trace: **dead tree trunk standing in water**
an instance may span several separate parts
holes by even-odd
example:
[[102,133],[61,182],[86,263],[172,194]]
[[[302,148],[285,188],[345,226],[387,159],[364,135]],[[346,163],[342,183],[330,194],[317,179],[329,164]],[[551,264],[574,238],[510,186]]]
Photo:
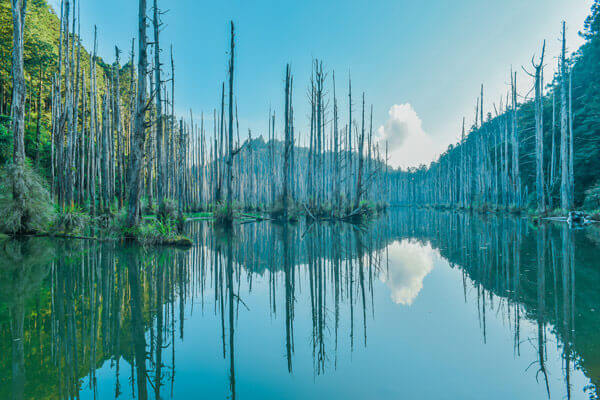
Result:
[[12,78],[13,90],[11,106],[11,110],[12,122],[11,127],[13,134],[13,169],[12,196],[19,212],[20,212],[18,224],[21,231],[28,216],[24,214],[25,210],[25,197],[26,193],[25,176],[24,117],[24,110],[26,91],[24,72],[24,53],[23,49],[24,33],[24,27],[26,11],[26,0],[12,0],[13,34],[12,71]]
[[362,126],[358,144],[358,174],[357,179],[355,200],[354,209],[355,210],[359,209],[362,190],[362,185],[363,159],[363,151],[365,132],[365,96],[363,91],[362,102]]
[[123,189],[122,160],[121,155],[123,142],[122,141],[121,123],[120,92],[120,76],[119,72],[120,66],[120,49],[115,45],[116,66],[115,71],[113,103],[113,129],[115,134],[112,140],[116,139],[117,147],[115,154],[118,179],[119,184],[118,199],[118,203],[119,207],[122,207],[123,201]]
[[175,152],[173,151],[175,143],[175,123],[174,104],[175,100],[174,96],[175,90],[175,71],[174,62],[173,47],[171,44],[170,51],[171,77],[171,106],[170,125],[169,129],[170,133],[169,143],[170,143],[169,147],[171,150],[169,153],[168,166],[167,170],[171,176],[171,183],[174,187],[173,183],[176,178],[174,172],[175,165],[173,156]]
[[35,156],[36,166],[39,167],[40,157],[40,130],[42,103],[43,78],[44,73],[42,69],[42,63],[40,63],[38,77],[37,107],[36,126],[36,131],[35,142],[36,154]]
[[214,161],[216,169],[216,182],[215,199],[215,203],[217,204],[221,203],[222,197],[223,158],[223,148],[224,126],[224,97],[225,83],[222,81],[221,106],[220,126],[219,131],[219,140],[217,145],[217,138],[215,134],[215,148],[216,156],[214,157]]
[[289,213],[288,206],[289,208],[289,183],[291,174],[290,167],[290,156],[293,145],[291,135],[291,101],[290,66],[288,63],[286,67],[285,89],[284,132],[284,160],[283,183],[282,199],[283,207],[283,219],[287,221]]
[[178,194],[178,218],[181,220],[183,216],[184,196],[184,171],[186,167],[183,162],[184,156],[184,150],[185,134],[184,129],[183,120],[180,120],[178,142],[178,167],[179,165],[178,172],[177,182]]
[[159,33],[161,24],[159,20],[160,13],[157,4],[157,0],[153,0],[153,22],[154,44],[154,81],[155,87],[153,88],[155,97],[156,117],[156,153],[157,159],[156,163],[157,167],[157,193],[159,210],[163,208],[165,195],[164,190],[164,181],[165,183],[163,147],[164,139],[162,104],[163,102],[161,92],[161,73],[160,52]]
[[102,211],[106,213],[110,212],[109,178],[109,130],[110,132],[109,123],[108,94],[105,95],[102,101],[102,133],[101,137],[102,147],[101,167],[102,207]]
[[346,167],[348,172],[347,174],[346,185],[348,189],[347,192],[347,204],[351,204],[351,196],[353,185],[353,173],[352,150],[352,100],[351,83],[351,79],[349,75],[348,90],[349,90],[348,95],[349,100],[348,107],[349,116],[348,117],[348,127],[347,136],[348,146],[346,152],[348,159]]
[[555,178],[555,147],[556,149],[555,142],[556,112],[556,88],[557,87],[553,86],[552,91],[552,105],[551,140],[551,146],[549,171],[548,184],[547,186],[548,190],[548,206],[551,211],[553,207],[553,190]]
[[232,20],[231,23],[230,59],[229,64],[229,105],[228,140],[227,178],[227,222],[230,223],[233,221],[233,177],[232,173],[234,152],[233,151],[233,93],[234,71],[234,25]]
[[539,62],[537,65],[532,57],[532,66],[534,67],[535,89],[535,121],[536,143],[536,186],[537,208],[538,212],[542,213],[546,212],[544,184],[543,150],[543,72],[543,63],[545,48],[545,40],[544,42]]
[[521,181],[519,167],[520,167],[519,160],[519,142],[518,137],[517,110],[518,106],[517,101],[517,74],[515,71],[514,74],[511,78],[512,100],[512,152],[513,152],[512,159],[512,174],[514,189],[513,205],[518,208],[521,206]]
[[127,222],[129,226],[133,226],[138,223],[140,216],[141,171],[144,156],[145,124],[145,116],[147,107],[146,92],[147,56],[146,29],[146,0],[139,0],[138,23],[138,45],[139,49],[136,109],[135,122],[135,130],[132,138],[130,159],[129,164],[129,194],[128,215]]
[[88,181],[90,196],[90,212],[93,216],[96,211],[96,162],[95,138],[97,137],[97,120],[96,87],[96,60],[97,38],[97,30],[95,25],[94,27],[94,39],[93,52],[90,69],[90,128],[89,151],[89,164],[90,164]]
[[574,208],[574,148],[573,125],[572,96],[572,74],[573,70],[571,67],[569,70],[569,96],[568,107],[569,129],[569,192],[570,208]]
[[561,140],[560,156],[561,174],[561,184],[560,188],[561,206],[562,210],[570,210],[573,204],[570,191],[569,172],[569,151],[567,101],[567,75],[566,46],[565,30],[566,28],[565,22],[563,22],[562,33],[562,45],[560,73],[560,91],[561,103],[560,118]]
[[338,213],[341,205],[340,192],[340,169],[339,148],[338,125],[338,113],[336,93],[335,84],[335,75],[333,72],[333,91],[334,97],[333,120],[334,124],[333,133],[333,155],[334,159],[333,166],[333,204],[332,211]]

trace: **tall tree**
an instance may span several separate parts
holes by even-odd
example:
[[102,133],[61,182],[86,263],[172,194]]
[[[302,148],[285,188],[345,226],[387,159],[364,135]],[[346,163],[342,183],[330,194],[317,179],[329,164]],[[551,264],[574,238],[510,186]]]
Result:
[[536,190],[537,206],[538,212],[546,212],[544,181],[543,148],[543,70],[543,62],[545,50],[545,40],[544,42],[539,62],[537,65],[532,58],[532,64],[534,68],[535,90],[535,121],[536,143]]
[[291,149],[293,145],[291,135],[291,101],[290,94],[291,90],[290,83],[291,78],[290,75],[290,66],[288,63],[286,67],[285,90],[284,131],[284,160],[283,183],[282,197],[283,209],[283,215],[284,219],[288,219],[289,195],[289,182],[291,177],[290,160]]
[[155,87],[151,89],[154,90],[156,114],[156,138],[157,172],[157,193],[159,208],[164,205],[164,199],[165,195],[164,190],[165,179],[164,170],[164,163],[163,146],[164,142],[163,117],[162,106],[163,102],[161,92],[161,79],[160,46],[159,35],[161,23],[159,19],[160,14],[156,0],[153,0],[153,22],[154,44],[154,83]]
[[24,115],[25,109],[26,85],[24,75],[24,53],[23,48],[26,8],[26,0],[12,0],[13,38],[12,67],[12,78],[13,90],[11,108],[12,122],[11,127],[13,134],[13,179],[12,196],[20,212],[18,225],[23,226],[24,220],[28,217],[24,215],[25,209],[25,198],[27,189],[25,183]]
[[365,96],[363,91],[362,102],[362,125],[360,134],[358,140],[358,172],[355,198],[354,209],[357,210],[360,205],[362,190],[363,160],[363,150],[365,134]]
[[561,180],[560,192],[561,202],[561,208],[565,210],[572,208],[572,200],[570,195],[569,168],[569,150],[568,127],[567,102],[567,69],[568,71],[566,56],[566,33],[565,35],[566,25],[563,20],[562,33],[562,48],[560,62],[560,97],[561,101],[560,118],[561,141],[560,154]]
[[129,226],[137,225],[140,215],[141,173],[144,155],[145,127],[145,119],[147,107],[148,107],[146,97],[147,95],[146,76],[148,64],[147,59],[146,17],[146,0],[139,0],[138,15],[138,70],[137,89],[135,127],[131,145],[131,153],[129,159],[129,194],[128,215],[127,222]]
[[229,74],[229,106],[228,141],[227,179],[227,219],[230,223],[233,219],[233,177],[232,173],[234,152],[233,151],[233,93],[234,71],[234,25],[232,20],[231,23],[230,51]]

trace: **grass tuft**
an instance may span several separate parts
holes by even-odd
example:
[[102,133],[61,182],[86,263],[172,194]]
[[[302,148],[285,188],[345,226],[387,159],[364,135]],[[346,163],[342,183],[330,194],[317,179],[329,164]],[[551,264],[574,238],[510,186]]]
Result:
[[46,231],[53,219],[54,213],[49,192],[43,179],[26,163],[23,173],[24,187],[24,201],[21,205],[13,198],[12,189],[15,182],[16,175],[18,171],[13,164],[7,164],[0,172],[0,231],[8,234],[29,233],[37,233]]

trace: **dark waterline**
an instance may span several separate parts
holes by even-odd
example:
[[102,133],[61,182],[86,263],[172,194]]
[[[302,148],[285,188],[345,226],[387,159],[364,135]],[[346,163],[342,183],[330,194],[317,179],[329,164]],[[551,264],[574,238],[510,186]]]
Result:
[[240,225],[232,232],[221,232],[204,222],[193,222],[187,227],[196,244],[192,249],[152,248],[89,241],[36,238],[3,242],[0,256],[0,399],[78,398],[229,398],[252,399],[283,398],[371,398],[494,399],[595,398],[599,395],[600,327],[600,229],[571,230],[565,225],[534,226],[526,219],[398,208],[362,228],[345,224],[279,225],[265,222]]

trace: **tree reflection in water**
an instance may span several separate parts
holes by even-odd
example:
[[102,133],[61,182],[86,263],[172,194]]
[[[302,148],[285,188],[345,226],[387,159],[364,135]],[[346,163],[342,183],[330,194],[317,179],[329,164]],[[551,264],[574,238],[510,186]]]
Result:
[[[571,231],[567,226],[549,225],[534,226],[518,218],[408,209],[392,211],[365,227],[337,223],[277,225],[266,222],[236,226],[232,231],[217,231],[207,223],[194,223],[187,226],[197,245],[189,250],[170,248],[145,248],[117,243],[36,239],[3,242],[0,273],[0,344],[3,354],[11,354],[0,361],[0,398],[23,398],[40,397],[75,398],[85,389],[98,396],[98,370],[108,362],[114,375],[113,397],[134,396],[140,399],[169,397],[176,383],[177,343],[195,332],[186,332],[185,319],[212,309],[220,322],[221,354],[227,362],[230,397],[236,398],[236,333],[240,314],[249,311],[245,296],[252,296],[256,278],[267,281],[270,316],[283,315],[282,345],[288,373],[294,374],[297,307],[308,308],[310,316],[313,369],[316,376],[337,369],[339,352],[368,346],[368,321],[376,318],[374,294],[377,280],[385,281],[399,306],[408,308],[421,289],[423,280],[432,268],[430,259],[422,263],[406,261],[417,272],[395,264],[394,252],[410,251],[411,246],[428,246],[461,272],[466,303],[474,292],[483,341],[487,341],[488,315],[502,315],[514,338],[514,353],[518,358],[525,340],[536,344],[536,377],[551,396],[548,380],[547,347],[550,338],[557,340],[563,359],[562,373],[566,397],[571,398],[571,376],[574,368],[581,369],[591,382],[586,389],[590,398],[598,395],[599,372],[594,368],[600,352],[596,336],[599,317],[592,310],[600,301],[596,288],[600,272],[592,268],[598,248],[594,231]],[[521,337],[523,320],[537,323],[537,338]],[[349,349],[340,348],[344,335],[349,341]],[[121,378],[124,368],[128,368],[129,383]],[[299,303],[304,292],[307,304]]]

